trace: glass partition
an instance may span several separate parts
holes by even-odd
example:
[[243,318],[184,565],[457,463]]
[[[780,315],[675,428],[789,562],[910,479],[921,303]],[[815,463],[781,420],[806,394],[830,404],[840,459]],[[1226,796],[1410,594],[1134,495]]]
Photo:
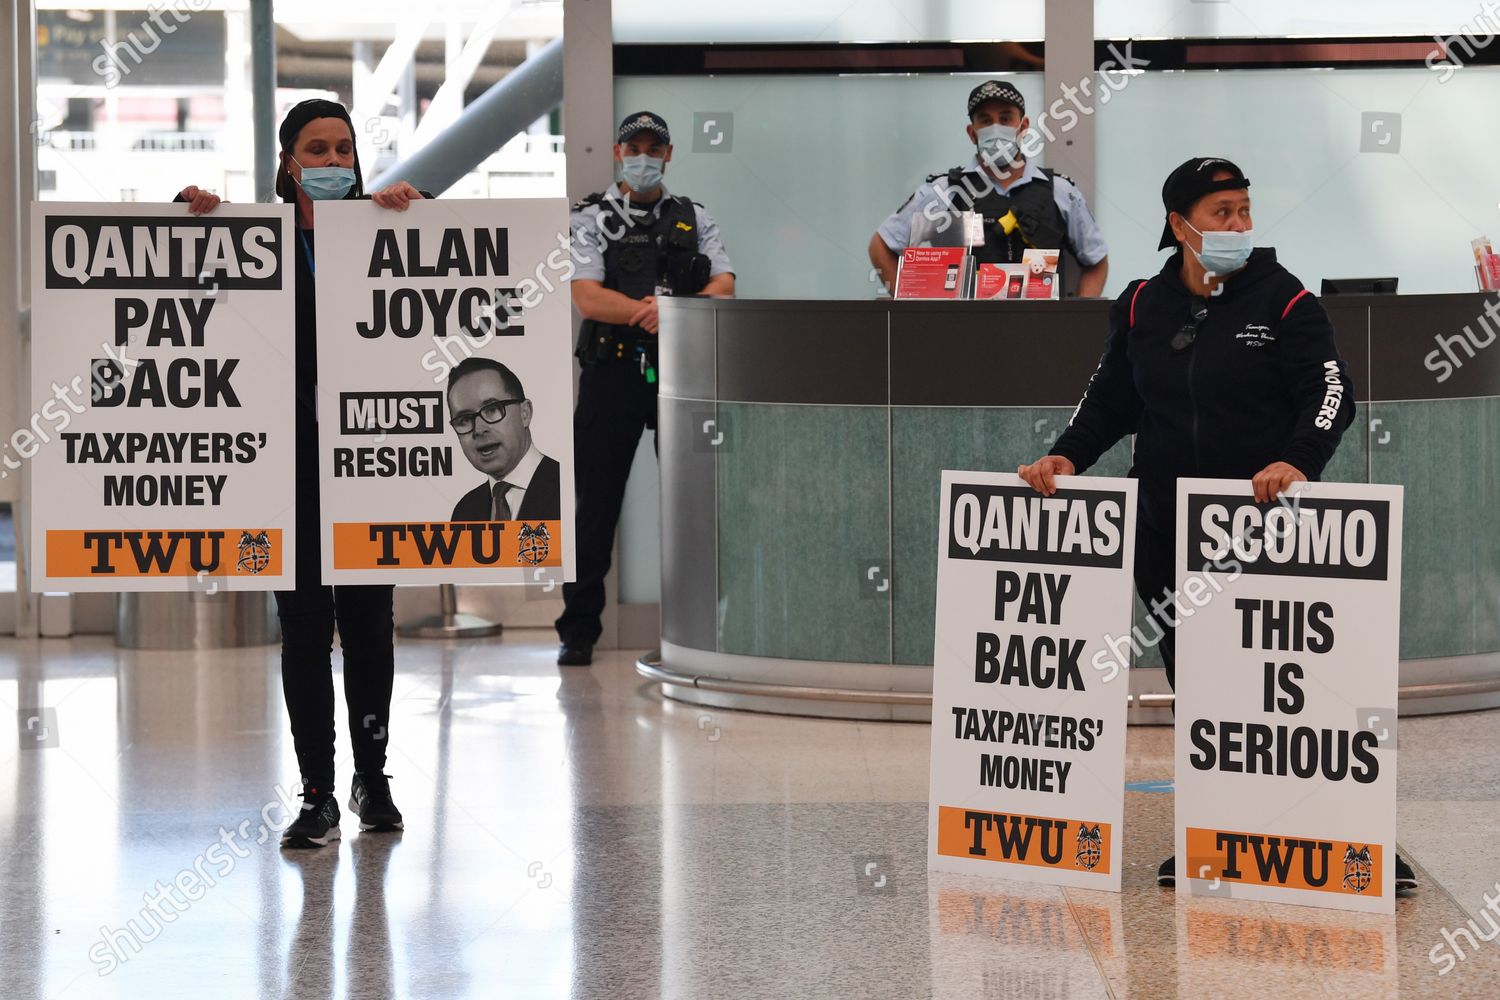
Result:
[[1095,0],[1094,9],[1096,38],[1215,37],[1379,36],[1448,34],[1476,24],[1485,14],[1477,0],[1434,0],[1424,3],[1371,3],[1366,0],[1320,0],[1316,4],[1298,0],[1125,0]]
[[[736,271],[738,295],[748,298],[872,298],[880,288],[868,260],[868,245],[877,228],[929,175],[969,162],[975,150],[965,134],[967,93],[986,76],[927,76],[629,77],[616,80],[615,105],[621,115],[647,108],[664,116],[673,130],[674,154],[666,175],[667,188],[698,200],[719,223]],[[1041,74],[1005,75],[1031,104],[1041,100]]]
[[614,38],[621,43],[834,42],[965,40],[1035,41],[1043,35],[1043,0],[843,0],[764,0],[754,5],[704,3],[699,0],[613,0]]
[[1276,247],[1280,261],[1316,292],[1323,277],[1398,276],[1400,293],[1475,291],[1470,240],[1481,233],[1500,239],[1496,166],[1500,163],[1500,133],[1490,125],[1500,87],[1500,68],[1466,67],[1443,82],[1444,74],[1421,68],[1322,71],[1315,69],[1149,72],[1136,76],[1096,114],[1096,184],[1092,209],[1111,248],[1107,295],[1118,294],[1131,279],[1159,271],[1164,257],[1156,248],[1163,221],[1160,187],[1168,172],[1188,157],[1214,155],[1236,161],[1251,180],[1257,245]]
[[[1322,278],[1397,276],[1400,292],[1455,292],[1475,289],[1469,240],[1481,234],[1500,239],[1495,169],[1500,160],[1500,132],[1488,126],[1500,86],[1500,68],[1470,66],[1450,75],[1417,68],[1332,70],[1311,69],[1151,72],[1136,75],[1095,114],[1097,165],[1092,210],[1110,247],[1109,296],[1160,268],[1161,180],[1190,155],[1222,155],[1237,161],[1252,179],[1258,243],[1276,247],[1282,261],[1316,292]],[[616,80],[617,109],[649,108],[666,116],[674,130],[675,150],[667,185],[700,201],[720,223],[745,297],[868,298],[879,291],[866,252],[877,225],[929,175],[966,162],[973,152],[965,134],[964,96],[981,76],[632,77]],[[1009,75],[1033,107],[1041,104],[1041,74]]]

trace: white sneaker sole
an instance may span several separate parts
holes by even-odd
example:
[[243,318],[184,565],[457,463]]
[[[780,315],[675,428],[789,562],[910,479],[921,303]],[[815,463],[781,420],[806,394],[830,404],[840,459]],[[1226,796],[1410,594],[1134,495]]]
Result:
[[340,827],[334,824],[323,838],[304,837],[292,838],[283,836],[280,843],[281,848],[298,849],[308,849],[314,847],[324,847],[341,838]]
[[[404,821],[394,824],[386,824],[378,825],[365,823],[362,819],[359,825],[360,832],[395,832],[404,831]],[[347,806],[350,813],[359,817],[360,814],[352,794]]]
[[404,822],[394,824],[378,825],[367,824],[361,821],[359,828],[361,832],[399,832],[404,831]]

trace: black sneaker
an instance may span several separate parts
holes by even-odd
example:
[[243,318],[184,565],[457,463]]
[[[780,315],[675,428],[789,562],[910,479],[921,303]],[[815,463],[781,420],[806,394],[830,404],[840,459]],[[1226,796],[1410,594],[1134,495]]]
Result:
[[584,666],[591,665],[593,644],[589,642],[576,641],[574,642],[564,642],[560,647],[557,662],[558,666]]
[[1412,868],[1398,852],[1395,859],[1395,879],[1397,891],[1410,890],[1415,889],[1420,885]]
[[300,812],[290,825],[283,831],[280,844],[283,849],[307,849],[325,846],[340,838],[340,811],[332,792],[321,791],[310,786],[304,786]]
[[1159,866],[1157,877],[1157,882],[1159,886],[1168,887],[1175,887],[1175,856],[1168,858]]
[[353,779],[348,809],[360,818],[360,830],[366,832],[391,832],[404,830],[404,823],[402,815],[393,802],[389,785],[389,776],[377,771],[368,774],[356,773]]

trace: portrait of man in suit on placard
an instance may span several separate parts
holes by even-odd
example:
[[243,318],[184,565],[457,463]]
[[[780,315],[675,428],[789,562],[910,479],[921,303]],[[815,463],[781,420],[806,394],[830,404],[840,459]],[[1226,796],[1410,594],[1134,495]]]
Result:
[[534,408],[517,376],[505,365],[488,358],[472,356],[455,365],[448,376],[447,391],[450,425],[457,434],[465,457],[486,479],[463,496],[453,510],[451,521],[519,520],[524,521],[556,520],[561,517],[559,464],[536,449],[530,428]]

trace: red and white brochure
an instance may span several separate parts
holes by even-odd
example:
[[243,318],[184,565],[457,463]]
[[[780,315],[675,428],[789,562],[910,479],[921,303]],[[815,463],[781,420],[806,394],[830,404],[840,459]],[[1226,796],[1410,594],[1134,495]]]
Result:
[[975,299],[990,299],[995,298],[1018,299],[1023,297],[1026,280],[1025,267],[1018,263],[1011,264],[999,263],[981,263],[977,265]]
[[1058,269],[1059,251],[1029,248],[1023,251],[1022,265],[1026,272],[1025,297],[1029,299],[1060,299],[1060,288],[1058,280]]
[[903,250],[894,298],[899,299],[959,299],[964,298],[966,249],[960,248],[907,248]]

